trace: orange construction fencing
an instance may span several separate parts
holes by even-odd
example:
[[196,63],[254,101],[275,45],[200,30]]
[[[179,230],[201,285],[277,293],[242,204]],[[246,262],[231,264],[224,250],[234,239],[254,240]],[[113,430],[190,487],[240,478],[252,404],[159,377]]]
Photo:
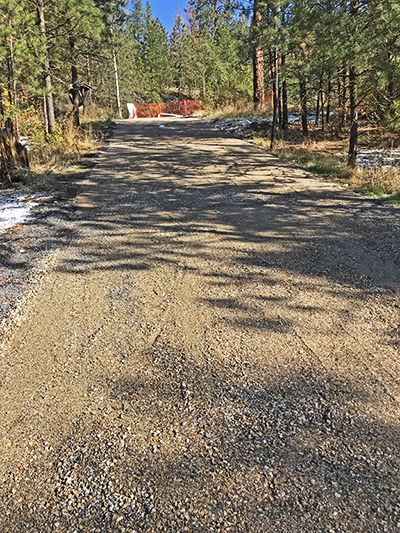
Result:
[[132,103],[127,104],[129,114],[129,118],[153,118],[167,116],[186,116],[191,115],[202,109],[202,105],[200,101],[188,100],[181,100],[181,101],[157,103],[140,103],[136,104]]

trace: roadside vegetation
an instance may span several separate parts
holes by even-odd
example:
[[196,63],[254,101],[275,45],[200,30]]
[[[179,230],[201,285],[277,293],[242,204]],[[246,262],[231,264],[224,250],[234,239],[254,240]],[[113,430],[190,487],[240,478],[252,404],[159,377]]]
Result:
[[[369,124],[364,124],[360,129],[358,153],[364,156],[354,168],[347,164],[347,156],[348,142],[344,133],[340,133],[332,129],[323,131],[311,125],[309,138],[305,141],[302,137],[299,125],[292,125],[290,132],[277,141],[276,148],[272,153],[285,160],[291,162],[310,172],[326,177],[342,186],[384,201],[400,206],[400,169],[398,165],[398,161],[395,157],[388,161],[395,147],[400,145],[397,134],[390,133],[385,127],[374,127]],[[269,150],[269,143],[264,139],[256,139],[259,145]]]
[[65,171],[70,167],[77,164],[82,155],[86,155],[95,152],[98,148],[104,133],[112,122],[111,118],[99,120],[84,117],[79,128],[75,127],[70,119],[67,117],[64,121],[59,123],[53,133],[45,139],[41,131],[29,133],[29,128],[22,127],[22,131],[29,136],[30,148],[29,153],[30,167],[33,172]]

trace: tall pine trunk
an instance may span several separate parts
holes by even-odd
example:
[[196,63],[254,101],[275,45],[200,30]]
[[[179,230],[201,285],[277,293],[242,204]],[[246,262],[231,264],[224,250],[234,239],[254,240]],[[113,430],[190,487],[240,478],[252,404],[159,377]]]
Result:
[[50,70],[50,63],[47,49],[46,34],[44,11],[44,4],[43,0],[37,0],[37,9],[40,33],[43,39],[46,44],[46,48],[43,72],[43,76],[45,91],[45,112],[46,118],[45,122],[46,126],[46,133],[52,134],[54,131],[56,122],[55,119],[54,104],[52,90],[52,84]]
[[[10,56],[9,69],[9,87],[11,86],[11,92],[9,88],[10,101],[14,106],[15,127],[16,133],[17,139],[19,135],[19,120],[17,107],[18,103],[17,98],[17,81],[15,75],[14,49],[14,43],[13,38],[14,37],[10,36],[9,41]],[[10,28],[11,26],[11,19],[10,21]]]
[[347,71],[347,67],[344,63],[342,70],[342,73],[338,80],[338,105],[339,109],[338,116],[338,120],[339,130],[341,130],[344,126],[345,121],[346,117],[346,109],[347,91],[346,85]]
[[264,76],[264,52],[262,47],[259,43],[259,35],[263,22],[263,17],[257,6],[257,1],[254,4],[254,12],[253,19],[254,31],[256,35],[256,39],[257,43],[255,49],[253,61],[253,99],[255,107],[262,109],[265,103]]
[[[88,57],[87,55],[86,62],[86,76],[88,85],[91,86],[92,84],[91,68],[89,55]],[[86,95],[85,94],[84,107],[84,112],[86,112],[87,105],[88,106],[92,104],[92,89],[89,89]]]
[[302,132],[305,137],[308,137],[308,130],[307,107],[307,98],[306,83],[304,79],[300,80],[300,92],[301,112]]
[[357,89],[357,80],[355,68],[354,66],[351,66],[349,70],[349,85],[350,107],[350,120],[351,124],[350,131],[349,148],[347,164],[352,168],[356,167],[357,161],[358,128],[358,105],[357,98],[358,100]]
[[315,125],[318,125],[319,120],[320,106],[320,91],[318,91],[317,96],[316,116],[315,121]]
[[279,63],[277,47],[274,48],[273,59],[272,73],[273,85],[273,118],[272,122],[271,131],[270,150],[274,150],[276,145],[276,140],[278,124],[279,102]]
[[282,84],[282,128],[283,130],[287,130],[289,125],[288,114],[288,106],[287,87],[287,83],[285,79]]
[[321,128],[323,132],[324,130],[325,122],[325,118],[324,114],[325,110],[324,108],[325,104],[324,93],[321,87],[320,97],[321,107]]
[[[287,130],[289,125],[288,114],[288,103],[287,86],[286,77],[281,76],[284,72],[284,67],[286,59],[286,54],[282,54],[281,59],[281,63],[280,78],[282,78],[281,88],[282,94],[282,111],[281,130]],[[281,17],[281,27],[286,27],[287,24],[285,19],[286,11],[286,6],[282,6],[280,15]]]
[[283,121],[282,112],[282,88],[281,84],[280,77],[278,77],[278,123],[281,130],[282,128]]
[[78,73],[77,68],[75,63],[76,59],[75,54],[75,38],[70,36],[69,42],[70,46],[71,64],[71,87],[70,91],[73,108],[74,125],[78,126],[80,125],[79,108],[79,94]]
[[[351,121],[349,144],[349,148],[347,164],[354,169],[357,165],[357,156],[358,134],[358,97],[357,76],[354,58],[349,69],[349,87],[350,109],[350,123]],[[353,18],[358,16],[359,0],[350,0],[350,14]]]
[[118,112],[118,116],[122,119],[121,102],[120,98],[119,79],[117,63],[116,55],[114,46],[112,46],[113,63],[114,69],[114,73],[116,89],[116,95]]
[[331,81],[329,78],[328,85],[327,101],[326,116],[326,124],[330,123],[331,102],[331,92],[332,90]]
[[116,97],[118,113],[119,118],[122,118],[121,102],[120,98],[120,94],[119,77],[117,60],[113,36],[113,30],[114,29],[110,28],[111,38],[111,44],[113,63],[114,75],[116,90]]

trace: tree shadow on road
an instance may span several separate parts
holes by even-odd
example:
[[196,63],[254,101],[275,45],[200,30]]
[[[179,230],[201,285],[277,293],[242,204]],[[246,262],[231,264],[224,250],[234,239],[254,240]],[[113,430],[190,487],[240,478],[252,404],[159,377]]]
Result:
[[[313,318],[316,308],[329,308],[342,327],[351,324],[362,307],[368,308],[378,300],[393,308],[400,285],[400,228],[398,210],[360,197],[331,185],[290,165],[285,164],[240,141],[227,139],[226,135],[200,123],[196,125],[171,123],[161,130],[156,123],[138,127],[138,137],[131,125],[125,125],[101,157],[89,180],[82,186],[75,219],[75,236],[70,245],[71,253],[57,268],[71,274],[100,271],[138,272],[156,269],[163,265],[194,271],[212,292],[211,296],[199,295],[199,299],[217,309],[235,309],[236,317],[231,313],[229,319],[239,327],[263,327],[261,323],[289,324],[296,320]],[[231,292],[240,285],[248,296],[246,302],[235,302]],[[281,302],[285,314],[275,317],[274,299]],[[261,303],[263,299],[267,307],[263,311]],[[302,295],[312,295],[307,302]],[[282,276],[288,278],[282,286]],[[388,333],[393,325],[387,324]]]

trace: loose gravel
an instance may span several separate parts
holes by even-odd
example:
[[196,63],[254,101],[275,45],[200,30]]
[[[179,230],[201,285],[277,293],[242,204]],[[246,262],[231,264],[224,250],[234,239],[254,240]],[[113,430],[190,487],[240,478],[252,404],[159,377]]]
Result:
[[291,166],[199,122],[187,120],[152,121],[120,121],[89,176],[81,185],[67,225],[70,237],[38,265],[35,288],[27,291],[3,328],[0,400],[0,531],[29,532],[303,532],[394,532],[400,529],[398,405],[400,220],[397,209],[370,202]]

